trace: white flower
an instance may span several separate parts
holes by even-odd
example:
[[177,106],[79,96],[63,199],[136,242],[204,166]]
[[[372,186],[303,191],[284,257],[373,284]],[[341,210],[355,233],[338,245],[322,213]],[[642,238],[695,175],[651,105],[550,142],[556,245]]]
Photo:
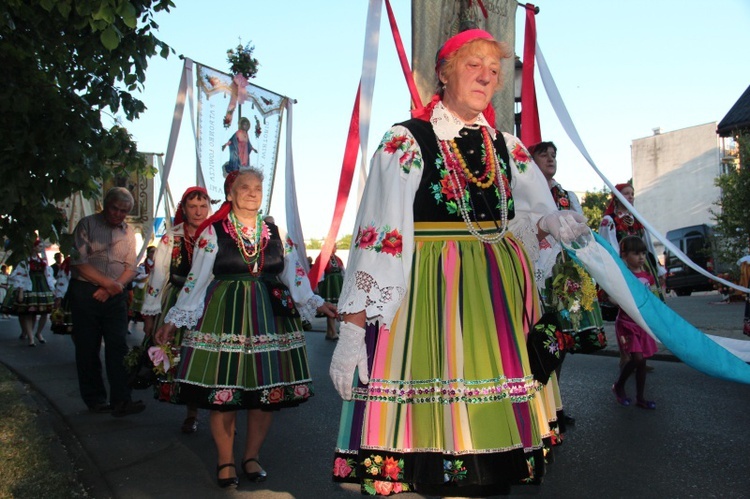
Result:
[[581,305],[579,300],[575,300],[570,307],[570,309],[569,309],[571,313],[575,313],[579,311],[580,311]]

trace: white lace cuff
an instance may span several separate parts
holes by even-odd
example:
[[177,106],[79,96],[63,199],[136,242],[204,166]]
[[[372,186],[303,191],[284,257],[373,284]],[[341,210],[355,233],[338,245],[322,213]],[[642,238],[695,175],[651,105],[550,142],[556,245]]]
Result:
[[539,257],[539,241],[537,237],[537,228],[536,224],[531,222],[527,217],[524,220],[514,223],[510,229],[515,237],[521,242],[529,258],[532,262],[536,262]]
[[159,315],[161,312],[161,307],[158,303],[156,306],[148,307],[144,305],[142,309],[141,310],[141,315],[154,316]]
[[192,328],[196,325],[202,314],[202,311],[198,310],[194,311],[185,311],[173,307],[168,312],[164,321],[173,324],[179,328],[182,327]]
[[406,294],[406,289],[396,286],[380,287],[374,277],[364,271],[357,271],[352,279],[347,279],[344,283],[338,305],[339,314],[348,313],[353,314],[364,310],[368,320],[380,316],[384,324],[390,324]]
[[298,310],[303,319],[310,321],[315,317],[317,309],[326,302],[321,296],[314,295],[304,303],[296,304]]

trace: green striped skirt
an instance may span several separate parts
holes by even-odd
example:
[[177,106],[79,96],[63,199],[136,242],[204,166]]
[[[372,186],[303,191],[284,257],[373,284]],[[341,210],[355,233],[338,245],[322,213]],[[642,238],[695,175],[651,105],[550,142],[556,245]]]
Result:
[[294,306],[288,289],[278,281],[270,281],[246,275],[215,276],[207,291],[204,312],[195,329],[186,331],[182,339],[181,358],[176,378],[180,384],[179,397],[181,402],[213,410],[263,409],[272,410],[304,403],[313,393],[312,383],[301,319]]

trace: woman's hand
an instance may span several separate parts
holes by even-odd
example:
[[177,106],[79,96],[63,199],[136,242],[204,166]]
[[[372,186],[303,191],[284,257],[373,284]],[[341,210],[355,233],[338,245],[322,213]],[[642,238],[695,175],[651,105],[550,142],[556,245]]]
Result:
[[155,337],[156,344],[161,345],[167,344],[172,342],[177,328],[174,324],[166,323],[157,330]]
[[324,302],[321,306],[316,309],[317,312],[325,315],[328,317],[335,318],[338,313],[336,306],[328,302]]

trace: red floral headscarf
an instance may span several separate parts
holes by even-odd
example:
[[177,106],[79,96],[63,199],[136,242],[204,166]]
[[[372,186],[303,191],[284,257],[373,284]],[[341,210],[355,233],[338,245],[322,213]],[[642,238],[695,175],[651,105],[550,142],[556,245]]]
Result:
[[182,224],[185,220],[183,210],[185,204],[187,200],[188,196],[194,193],[199,192],[203,194],[208,198],[209,197],[206,189],[202,187],[197,186],[193,186],[188,188],[184,193],[179,203],[178,203],[176,212],[174,218],[174,225]]
[[[615,207],[618,200],[613,192],[610,201],[604,213],[604,216],[609,215],[613,215],[615,212]],[[620,183],[615,185],[615,188],[620,192],[622,192],[624,188],[628,187],[632,188],[632,185],[629,183]]]
[[[489,33],[480,29],[470,29],[459,33],[448,39],[438,51],[436,55],[436,64],[435,68],[436,74],[439,74],[440,67],[444,64],[446,60],[465,44],[477,39],[485,39],[495,41],[495,38]],[[429,122],[434,106],[441,100],[441,96],[436,93],[432,97],[429,103],[423,107],[412,111],[412,116]],[[495,127],[495,112],[491,103],[484,109],[483,114],[491,126]]]

